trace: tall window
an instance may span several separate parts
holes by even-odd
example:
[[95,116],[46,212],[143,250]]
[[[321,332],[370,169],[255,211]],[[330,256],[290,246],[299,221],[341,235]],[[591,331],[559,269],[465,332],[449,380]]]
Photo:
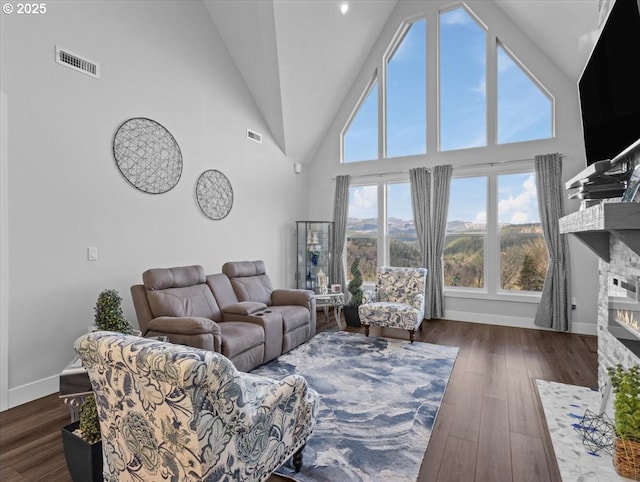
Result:
[[383,263],[398,267],[415,267],[421,265],[421,258],[413,216],[411,200],[410,183],[390,183],[386,185],[387,193],[386,197],[387,207],[387,234],[389,250],[388,263]]
[[[350,187],[349,205],[347,229],[347,269],[358,255],[361,259],[360,266],[364,282],[374,282],[377,266],[387,265],[403,267],[420,266],[421,257],[418,245],[412,210],[410,188],[410,182],[388,182],[380,181],[380,183]],[[351,274],[347,271],[347,279],[351,279]]]
[[483,146],[487,146],[486,111],[486,31],[468,12],[463,6],[440,13],[440,20],[440,147],[442,151]]
[[356,257],[361,257],[360,268],[364,281],[374,281],[377,262],[378,228],[378,190],[377,185],[368,185],[366,186],[351,186],[349,190],[349,204],[346,234],[347,238],[346,248],[347,252],[347,270],[346,275],[347,279],[351,279],[349,268]]
[[537,196],[534,173],[519,173],[498,175],[498,226],[500,253],[500,288],[504,290],[542,291],[548,264],[548,254],[539,217]]
[[498,87],[498,121],[497,140],[499,144],[547,138],[551,138],[553,134],[553,127],[552,123],[553,115],[553,104],[551,99],[533,79],[525,72],[520,64],[515,61],[503,46],[497,45]]
[[422,19],[402,28],[400,38],[393,46],[386,62],[386,157],[393,157],[420,154],[426,153],[426,20]]
[[[534,172],[524,172],[460,178],[455,178],[451,180],[450,201],[445,248],[443,259],[445,286],[470,289],[478,289],[492,293],[520,291],[540,292],[543,286],[548,263],[548,255],[539,218]],[[495,239],[495,243],[487,241]]]
[[367,94],[360,105],[347,128],[343,137],[343,156],[344,162],[351,162],[378,159],[378,89],[377,80],[374,79]]
[[487,177],[476,177],[452,178],[450,188],[450,199],[447,222],[447,227],[443,257],[444,286],[472,288],[483,288],[485,284],[484,276],[485,262],[485,249],[487,234],[486,212],[487,206]]

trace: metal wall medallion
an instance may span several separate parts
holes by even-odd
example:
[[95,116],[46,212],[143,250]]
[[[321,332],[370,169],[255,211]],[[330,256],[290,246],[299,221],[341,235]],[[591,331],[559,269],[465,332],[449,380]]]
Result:
[[216,170],[207,170],[199,176],[196,186],[196,198],[201,211],[209,218],[215,220],[220,220],[225,218],[231,210],[233,203],[233,190],[230,182],[224,174]]
[[128,182],[138,189],[146,193],[159,194],[171,190],[179,181],[182,171],[183,161],[180,149],[176,141],[169,131],[160,124],[150,119],[144,118],[133,118],[124,122],[116,131],[113,142],[113,151],[117,166]]

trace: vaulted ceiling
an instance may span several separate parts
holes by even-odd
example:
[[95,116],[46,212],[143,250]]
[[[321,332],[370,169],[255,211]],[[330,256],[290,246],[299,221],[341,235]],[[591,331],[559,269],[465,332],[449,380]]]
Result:
[[[272,135],[284,153],[297,162],[308,162],[317,148],[383,28],[399,0],[350,0],[347,15],[340,13],[341,0],[202,0],[236,64]],[[572,82],[577,82],[597,34],[599,0],[495,0],[496,4],[549,56]],[[468,5],[486,0],[467,0]]]

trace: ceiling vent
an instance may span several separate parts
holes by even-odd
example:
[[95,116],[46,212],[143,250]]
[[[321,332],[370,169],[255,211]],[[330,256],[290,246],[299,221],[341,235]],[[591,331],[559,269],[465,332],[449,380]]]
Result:
[[260,133],[247,129],[247,138],[254,141],[258,143],[262,143],[262,136]]
[[98,64],[85,58],[79,56],[59,46],[56,46],[56,62],[60,64],[98,79],[100,78],[100,70]]

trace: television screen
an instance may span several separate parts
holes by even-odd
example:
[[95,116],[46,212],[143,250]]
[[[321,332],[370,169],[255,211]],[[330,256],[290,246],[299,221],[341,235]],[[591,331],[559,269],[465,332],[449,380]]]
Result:
[[587,162],[588,165],[601,160],[612,159],[640,138],[640,0],[617,0],[614,5],[603,28],[580,79],[578,84]]

